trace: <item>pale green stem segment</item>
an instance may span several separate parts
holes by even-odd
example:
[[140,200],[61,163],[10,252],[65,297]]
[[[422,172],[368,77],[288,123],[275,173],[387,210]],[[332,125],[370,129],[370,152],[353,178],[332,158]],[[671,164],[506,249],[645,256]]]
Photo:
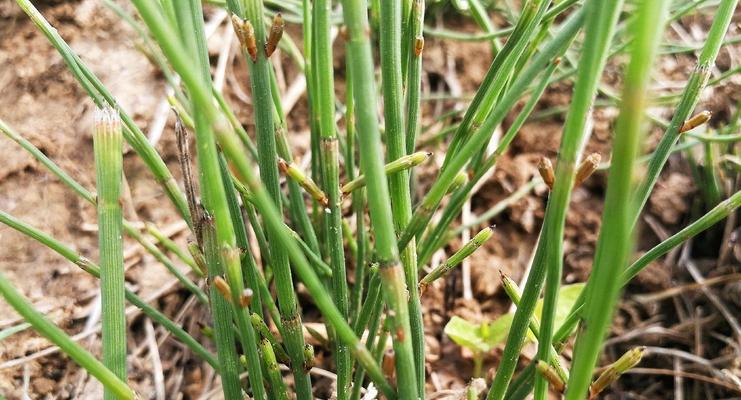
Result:
[[609,327],[622,284],[614,277],[623,271],[633,247],[632,221],[636,208],[629,195],[634,184],[634,171],[642,134],[643,111],[648,103],[648,87],[657,49],[668,13],[669,0],[651,0],[640,3],[634,27],[636,36],[632,44],[631,61],[627,68],[620,113],[616,127],[611,165],[609,173],[606,198],[600,234],[596,247],[592,273],[586,288],[585,328],[576,346],[571,375],[567,385],[566,400],[583,399],[587,394],[596,362],[604,343],[604,337]]
[[[54,175],[86,201],[97,208],[96,197],[90,192],[76,181],[29,141],[6,125],[1,119],[0,122],[0,131],[28,152],[41,163]],[[130,237],[134,239],[168,269],[183,285],[187,289],[193,293],[203,304],[207,304],[207,298],[201,289],[190,279],[178,269],[166,255],[140,233],[138,229],[130,222],[123,220],[123,226],[124,232]]]
[[[386,175],[390,176],[398,172],[408,170],[423,163],[431,157],[432,153],[422,151],[403,156],[396,160],[392,161],[384,166]],[[366,183],[365,175],[361,175],[342,186],[341,190],[342,194],[346,196],[360,188],[365,187]]]
[[126,400],[133,400],[138,398],[134,392],[129,388],[125,381],[120,378],[112,371],[105,366],[73,340],[63,331],[50,321],[42,314],[35,309],[33,305],[18,292],[2,273],[0,273],[0,293],[13,308],[38,332],[60,348],[71,358],[102,383],[106,392],[117,399]]
[[[4,212],[0,211],[0,222],[36,240],[62,256],[96,278],[100,278],[100,268],[89,260],[47,234],[19,220]],[[132,304],[141,310],[154,321],[160,324],[188,347],[196,354],[207,362],[213,367],[218,370],[218,364],[213,356],[197,341],[178,325],[173,322],[163,314],[132,292],[127,289],[125,292],[126,299]]]
[[[120,201],[123,171],[123,140],[119,115],[115,109],[106,106],[95,111],[93,137],[96,175],[99,252],[101,271],[101,304],[104,311],[102,321],[103,363],[123,381],[127,379],[126,341],[125,288],[123,257],[123,219]],[[104,392],[104,399],[115,399],[118,395],[107,388]]]
[[425,288],[436,280],[446,275],[473,253],[493,236],[493,227],[487,227],[479,232],[467,243],[459,250],[451,256],[448,260],[437,267],[421,279],[420,284],[420,291],[424,293]]
[[[407,28],[402,27],[402,9],[409,11],[411,2],[383,1],[380,8],[381,23],[380,30],[381,71],[383,88],[384,114],[387,150],[387,159],[397,160],[407,154],[406,135],[404,131],[403,104],[404,96],[402,72],[407,64],[402,57],[405,46],[401,42],[401,32]],[[422,311],[417,286],[418,278],[416,243],[413,238],[406,248],[401,249],[400,257],[408,290],[408,307],[411,338],[414,357],[413,361],[415,376],[407,376],[413,371],[401,371],[397,368],[399,392],[401,397],[411,396],[412,384],[416,382],[417,397],[424,397],[425,365],[424,349],[425,351]],[[389,176],[389,186],[391,197],[392,214],[397,235],[405,230],[411,219],[412,207],[409,171],[403,170]]]
[[[370,45],[367,2],[363,0],[343,0],[344,19],[349,33],[348,48],[350,56],[348,60],[353,88],[357,132],[359,141],[361,170],[367,178],[368,203],[373,230],[375,234],[375,244],[386,303],[394,316],[392,319],[396,370],[400,397],[405,399],[418,397],[418,391],[409,317],[407,286],[404,271],[401,267],[393,217],[390,208],[391,198],[383,169],[384,162],[377,113],[376,115],[377,102],[373,62]],[[400,124],[396,124],[396,147],[401,149],[400,153],[405,151],[404,145],[398,146],[398,137],[403,137]],[[408,185],[400,188],[402,194],[410,194]],[[400,92],[397,86],[400,80],[393,86]],[[392,102],[387,108],[395,107]],[[394,73],[397,79],[399,74]],[[396,107],[400,108],[400,102]]]
[[[254,27],[254,58],[249,47],[246,51],[251,54],[245,58],[248,68],[255,115],[255,129],[257,137],[258,163],[261,179],[270,194],[279,213],[283,212],[279,180],[278,162],[270,71],[271,66],[264,50],[267,36],[264,21],[264,6],[262,0],[227,1],[228,9],[239,18],[243,18]],[[270,248],[271,259],[277,291],[278,303],[284,330],[286,347],[291,359],[291,367],[295,381],[297,398],[301,400],[310,399],[312,391],[310,377],[304,366],[304,342],[301,317],[294,288],[292,275],[286,251],[274,235],[274,231],[268,230],[267,238]]]

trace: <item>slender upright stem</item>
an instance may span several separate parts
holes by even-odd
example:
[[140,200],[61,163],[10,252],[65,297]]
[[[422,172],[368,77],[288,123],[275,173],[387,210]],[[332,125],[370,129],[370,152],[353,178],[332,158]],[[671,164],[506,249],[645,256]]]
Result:
[[614,309],[622,284],[615,276],[623,271],[632,249],[632,218],[634,205],[630,200],[630,190],[634,182],[634,168],[642,134],[643,111],[648,102],[647,90],[656,52],[667,15],[669,0],[647,0],[640,3],[634,27],[636,35],[632,45],[631,61],[627,69],[620,115],[617,121],[612,160],[608,178],[607,192],[600,234],[596,247],[593,269],[586,295],[585,329],[576,346],[572,372],[567,386],[566,399],[584,399],[588,392],[595,364],[603,346],[605,334],[611,322]]
[[[555,185],[553,191],[549,197],[542,230],[543,236],[537,248],[532,270],[524,289],[522,301],[515,314],[501,364],[488,395],[487,400],[501,400],[504,396],[517,363],[518,358],[535,304],[547,272],[549,276],[550,287],[547,291],[546,296],[552,296],[559,286],[562,266],[562,246],[563,228],[573,185],[577,158],[588,136],[587,123],[601,73],[605,62],[609,45],[622,1],[605,3],[595,0],[589,0],[584,7],[586,26],[584,49],[580,63],[579,73],[571,105],[564,128],[564,132],[559,151]],[[553,323],[543,319],[541,327],[541,338],[538,343],[542,346],[549,346],[551,334],[547,325]],[[555,301],[549,297],[545,302],[544,311],[549,311]],[[543,361],[549,361],[547,352]]]
[[[240,306],[240,297],[244,289],[244,282],[232,215],[223,181],[229,177],[223,175],[219,164],[213,127],[205,113],[194,113],[198,166],[203,205],[208,219],[213,222],[216,237],[213,243],[203,249],[209,264],[220,263],[231,291],[230,305],[237,323],[240,341],[248,358],[249,381],[255,398],[261,400],[265,398],[265,392],[255,332],[249,320],[249,309]],[[191,85],[198,81],[201,87],[209,88],[208,93],[211,94],[211,80],[203,22],[201,0],[189,0],[177,3],[175,9],[182,40],[195,63],[198,73]],[[216,276],[218,266],[209,273],[210,283]],[[225,395],[232,396],[234,388],[228,389],[225,385]],[[225,347],[221,351],[229,351]],[[198,104],[193,104],[194,110]],[[212,101],[211,106],[215,108]]]
[[[376,112],[377,103],[370,44],[367,5],[365,0],[344,0],[343,5],[344,19],[348,28],[349,42],[350,64],[356,110],[356,125],[360,146],[363,150],[360,158],[361,168],[368,182],[368,200],[372,225],[375,234],[376,248],[383,284],[386,302],[393,314],[393,330],[396,370],[400,397],[405,399],[416,398],[418,394],[410,330],[407,293],[407,286],[404,273],[399,262],[399,255],[393,219],[389,209],[391,201],[383,168],[383,156]],[[395,135],[402,137],[400,147],[398,138],[394,139],[399,152],[404,152],[403,134],[400,130],[400,121]],[[402,195],[409,190],[408,185],[402,187]],[[393,104],[386,104],[386,108],[394,108]],[[397,85],[397,96],[402,95]],[[395,111],[400,113],[400,102]]]
[[[314,110],[318,115],[319,123],[321,158],[324,191],[328,198],[328,204],[324,211],[324,226],[327,237],[330,262],[332,270],[332,289],[334,301],[341,314],[348,320],[349,304],[342,227],[342,212],[341,203],[342,199],[339,183],[339,145],[334,122],[334,108],[335,102],[332,42],[330,32],[331,0],[315,0],[313,5],[314,27],[313,47],[315,51],[314,70],[316,77],[316,95],[313,99]],[[351,370],[350,356],[345,345],[339,342],[335,346],[335,361],[337,368],[337,399],[348,399]]]
[[[260,175],[279,212],[282,213],[282,205],[278,169],[278,162],[270,79],[269,62],[264,51],[266,34],[264,22],[264,8],[262,0],[248,0],[240,2],[232,0],[227,2],[232,13],[251,22],[254,29],[255,46],[257,50],[255,60],[245,57],[249,70],[250,82],[254,108]],[[267,238],[271,249],[271,258],[278,297],[278,304],[284,329],[286,346],[291,358],[291,367],[295,380],[297,396],[299,400],[312,398],[311,383],[308,372],[304,367],[304,342],[301,318],[293,285],[292,275],[285,250],[269,230]]]
[[[398,1],[382,1],[381,9],[380,42],[385,124],[386,130],[387,156],[388,161],[399,159],[407,154],[406,136],[404,131],[402,110],[403,102],[401,59],[402,52],[401,33],[402,4]],[[424,397],[425,370],[424,365],[424,334],[421,307],[417,287],[418,278],[415,241],[413,238],[400,254],[409,293],[408,305],[418,397]],[[409,171],[403,170],[389,176],[389,186],[391,197],[392,213],[397,234],[405,229],[411,218],[412,210]],[[400,387],[409,383],[400,379],[399,383]]]
[[[96,171],[97,205],[101,275],[101,301],[104,312],[102,325],[103,363],[124,382],[127,378],[126,341],[125,288],[122,229],[123,221],[120,199],[122,183],[123,143],[120,118],[117,111],[109,107],[96,110],[93,136]],[[117,397],[113,391],[106,389],[103,396],[107,399],[113,399]]]
[[84,349],[64,332],[50,321],[42,314],[36,310],[32,304],[18,292],[2,273],[0,273],[0,293],[13,308],[37,331],[53,343],[61,348],[66,354],[103,384],[106,395],[119,400],[133,400],[139,398],[128,386],[124,379],[120,377],[101,363],[91,354]]

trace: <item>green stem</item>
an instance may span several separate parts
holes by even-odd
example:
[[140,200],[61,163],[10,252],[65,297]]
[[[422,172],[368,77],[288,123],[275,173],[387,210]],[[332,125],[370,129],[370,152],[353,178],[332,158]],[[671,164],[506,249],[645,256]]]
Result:
[[700,94],[706,85],[720,48],[725,34],[731,21],[739,0],[722,0],[714,16],[712,25],[702,51],[695,67],[689,78],[681,99],[675,111],[670,124],[656,148],[650,161],[644,178],[634,193],[634,207],[633,226],[638,220],[640,213],[648,199],[651,192],[659,177],[660,173],[669,157],[672,148],[678,139],[682,125],[690,116],[700,99]]
[[[99,253],[101,269],[101,300],[103,312],[102,326],[103,364],[124,382],[127,378],[127,352],[125,304],[125,281],[124,274],[122,228],[123,220],[120,200],[122,184],[123,144],[120,119],[116,110],[107,107],[96,111],[93,136],[96,173],[97,203],[99,241]],[[116,399],[116,393],[107,389],[104,393],[104,399]]]
[[[532,270],[529,276],[523,292],[522,301],[515,314],[505,348],[502,362],[487,397],[488,400],[501,400],[505,394],[516,365],[534,307],[546,274],[549,274],[550,289],[546,290],[548,297],[544,302],[544,315],[546,310],[550,311],[554,304],[553,293],[557,293],[562,267],[562,246],[563,228],[570,198],[576,166],[576,160],[588,135],[586,125],[598,82],[606,59],[608,44],[612,37],[613,28],[616,22],[621,1],[610,2],[603,7],[598,0],[589,0],[583,9],[586,26],[584,49],[580,63],[579,75],[572,100],[571,107],[564,127],[557,165],[555,186],[548,200],[542,231],[542,237],[537,248]],[[552,326],[552,317],[544,316],[539,344],[549,346]],[[527,75],[523,72],[518,80]]]
[[102,383],[106,392],[118,399],[125,400],[133,400],[139,398],[118,375],[105,366],[73,340],[63,331],[51,322],[42,314],[35,309],[33,305],[18,292],[2,273],[0,273],[0,293],[13,308],[38,332],[60,348],[71,358]]
[[[198,154],[198,167],[203,206],[215,229],[215,242],[205,251],[208,264],[220,262],[231,290],[230,304],[237,323],[240,341],[248,359],[249,382],[255,399],[262,400],[266,397],[255,332],[249,321],[249,309],[240,306],[240,297],[244,290],[244,283],[232,214],[227,197],[224,180],[229,178],[223,175],[219,164],[213,127],[207,115],[199,112],[194,114],[196,143]],[[218,113],[212,100],[211,78],[203,24],[202,5],[200,0],[190,0],[176,4],[175,10],[183,44],[193,60],[195,77],[185,84],[193,97],[192,91],[196,82],[201,83],[198,87],[205,90],[209,103],[214,113]],[[238,380],[223,391],[228,398],[235,395],[233,386],[239,386]],[[192,108],[198,109],[197,101],[193,101]],[[223,348],[218,350],[234,352],[234,349]],[[231,131],[231,126],[227,124],[223,128]],[[211,272],[209,277],[211,282],[215,277]],[[212,301],[214,296],[212,289]]]
[[[402,30],[402,3],[397,1],[381,1],[380,44],[384,107],[384,115],[386,132],[387,158],[393,160],[399,159],[407,154],[407,146],[403,123],[402,54],[401,34]],[[402,250],[400,256],[408,290],[408,308],[411,339],[414,357],[413,363],[416,376],[409,376],[410,371],[397,372],[400,397],[412,396],[410,391],[414,389],[416,381],[417,397],[424,397],[425,368],[423,319],[417,286],[418,279],[415,241],[412,239],[407,247]],[[392,214],[397,234],[403,231],[411,220],[412,208],[410,186],[410,179],[408,171],[401,171],[389,176],[389,187],[391,198]]]
[[[344,16],[349,35],[348,49],[351,56],[348,60],[353,81],[354,101],[356,108],[356,124],[361,152],[361,169],[368,180],[368,201],[372,226],[375,234],[377,258],[379,263],[386,303],[394,315],[393,321],[395,360],[399,391],[402,398],[417,398],[419,386],[416,381],[414,356],[411,340],[407,292],[404,273],[399,262],[398,246],[394,229],[394,221],[389,210],[391,199],[383,170],[383,156],[376,112],[377,107],[373,61],[371,54],[367,8],[367,3],[363,0],[344,0],[343,5]],[[406,150],[402,143],[399,147],[399,136],[403,140],[402,132],[397,129],[396,148],[402,152]],[[409,185],[402,187],[402,194],[409,191]],[[393,102],[385,108],[394,107]],[[387,69],[394,67],[386,64]],[[390,51],[386,45],[386,51]]]
[[654,60],[667,15],[669,0],[643,1],[639,7],[634,27],[637,36],[632,45],[631,60],[626,72],[623,100],[614,138],[612,162],[609,173],[606,198],[600,234],[596,247],[592,274],[586,289],[585,329],[576,345],[572,371],[567,387],[566,399],[583,399],[587,394],[593,374],[593,369],[603,346],[605,333],[609,327],[622,283],[613,278],[622,271],[632,249],[632,218],[634,207],[630,200],[630,192],[642,130],[643,111],[647,104],[647,92]]
[[[270,78],[270,66],[264,51],[266,34],[264,23],[264,8],[262,0],[254,0],[242,1],[242,5],[233,0],[228,0],[229,10],[241,18],[245,18],[252,23],[256,40],[257,54],[255,62],[249,57],[245,57],[249,70],[249,75],[255,115],[255,128],[257,137],[258,161],[261,177],[279,213],[283,211],[278,176],[278,162]],[[304,368],[304,342],[301,317],[298,307],[291,271],[285,250],[269,229],[267,236],[278,297],[278,304],[284,330],[286,347],[291,357],[291,368],[295,379],[297,398],[301,400],[311,398],[311,381],[308,373]]]
[[[331,0],[315,0],[313,6],[314,18],[313,22],[314,34],[313,40],[315,53],[314,64],[316,79],[316,95],[313,99],[314,111],[318,114],[321,142],[320,144],[324,190],[328,198],[328,204],[324,210],[324,226],[328,241],[329,258],[332,271],[332,290],[335,303],[342,316],[348,321],[349,303],[342,229],[342,210],[341,205],[342,197],[339,184],[339,143],[335,128],[334,117],[335,98],[333,76],[334,78],[332,43],[330,31]],[[351,363],[347,347],[338,341],[335,347],[335,360],[337,371],[337,398],[341,400],[348,398],[350,389]]]

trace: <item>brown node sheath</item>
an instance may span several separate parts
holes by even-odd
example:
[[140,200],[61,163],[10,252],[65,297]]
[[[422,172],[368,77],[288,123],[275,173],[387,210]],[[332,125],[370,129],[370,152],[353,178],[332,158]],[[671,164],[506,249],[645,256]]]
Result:
[[214,278],[213,283],[216,288],[220,293],[223,297],[229,301],[231,301],[231,291],[230,287],[226,281],[225,281],[222,277],[218,276]]
[[244,20],[235,15],[231,15],[231,19],[233,27],[243,50],[246,50],[253,62],[256,61],[257,55],[257,51],[256,40],[254,32],[254,28],[249,20]]
[[271,26],[268,38],[265,47],[266,56],[269,57],[273,54],[277,47],[278,43],[282,37],[285,25],[285,23],[282,17],[281,13],[277,13],[274,17]]
[[681,128],[679,132],[682,133],[686,132],[704,124],[708,122],[712,116],[712,112],[705,110],[695,115],[689,119],[685,121]]
[[592,175],[593,173],[598,167],[601,160],[601,157],[599,153],[592,153],[584,159],[577,169],[574,186],[579,185]]
[[541,157],[537,166],[539,172],[543,180],[550,190],[552,190],[554,185],[555,177],[552,162],[546,157]]
[[415,56],[419,57],[422,53],[424,48],[424,42],[425,44],[424,36],[420,35],[415,38],[415,46],[414,53],[415,51]]

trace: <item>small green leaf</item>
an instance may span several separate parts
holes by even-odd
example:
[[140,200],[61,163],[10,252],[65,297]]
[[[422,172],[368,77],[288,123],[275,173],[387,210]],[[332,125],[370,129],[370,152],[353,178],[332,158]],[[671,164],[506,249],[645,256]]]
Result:
[[456,316],[451,319],[444,329],[445,333],[456,343],[475,352],[486,353],[505,340],[509,331],[513,316],[510,314],[506,314],[490,322],[486,322],[482,324],[475,324]]

